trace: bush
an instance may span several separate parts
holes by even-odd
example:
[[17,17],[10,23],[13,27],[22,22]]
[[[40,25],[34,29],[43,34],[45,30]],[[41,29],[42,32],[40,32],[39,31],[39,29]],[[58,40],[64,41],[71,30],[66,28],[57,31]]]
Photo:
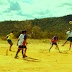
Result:
[[31,38],[38,39],[42,38],[42,32],[40,28],[41,27],[35,26],[32,28]]

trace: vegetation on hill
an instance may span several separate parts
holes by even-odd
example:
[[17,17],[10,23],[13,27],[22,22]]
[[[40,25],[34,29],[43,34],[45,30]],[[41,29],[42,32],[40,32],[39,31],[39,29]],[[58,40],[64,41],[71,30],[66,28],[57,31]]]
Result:
[[15,36],[18,37],[19,33],[21,33],[22,30],[27,30],[28,34],[28,37],[31,38],[37,39],[40,38],[38,39],[43,38],[51,38],[56,34],[54,33],[58,33],[59,38],[62,39],[66,39],[65,31],[69,29],[67,28],[72,28],[72,25],[69,24],[69,21],[72,20],[72,15],[66,15],[68,16],[58,17],[47,18],[39,19],[35,18],[34,20],[18,21],[10,21],[12,20],[8,21],[0,22],[0,36],[5,36],[11,32],[11,31],[15,31]]

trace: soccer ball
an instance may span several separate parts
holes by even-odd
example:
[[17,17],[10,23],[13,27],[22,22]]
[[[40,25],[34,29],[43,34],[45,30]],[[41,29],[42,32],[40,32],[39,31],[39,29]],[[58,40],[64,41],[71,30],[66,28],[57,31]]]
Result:
[[72,21],[69,21],[69,24],[72,24]]

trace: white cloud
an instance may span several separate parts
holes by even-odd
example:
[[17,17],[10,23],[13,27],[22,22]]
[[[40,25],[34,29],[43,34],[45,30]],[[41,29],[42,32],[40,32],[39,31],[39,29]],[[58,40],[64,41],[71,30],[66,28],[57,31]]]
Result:
[[39,18],[50,17],[54,17],[63,16],[68,14],[72,14],[72,0],[0,0],[0,21],[3,20],[23,20],[30,19]]

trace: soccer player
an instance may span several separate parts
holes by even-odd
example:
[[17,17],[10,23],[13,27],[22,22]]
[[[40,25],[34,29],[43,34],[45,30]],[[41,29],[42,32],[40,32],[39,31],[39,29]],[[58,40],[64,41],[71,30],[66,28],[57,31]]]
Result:
[[22,55],[24,55],[23,52],[23,47],[24,35],[24,31],[22,31],[22,35],[21,33],[18,39],[17,46],[18,44],[18,49],[16,53],[15,58],[19,57],[18,56],[18,52],[19,53],[21,49],[22,51]]
[[7,36],[7,40],[10,45],[9,51],[11,51],[11,48],[13,44],[12,39],[13,37],[14,39],[14,31],[13,31]]
[[25,48],[24,52],[25,50],[24,54],[24,57],[28,57],[26,55],[27,48],[26,45],[28,44],[27,41],[27,31],[25,31],[24,38],[23,44],[23,48]]
[[[66,40],[62,46],[64,46],[67,42],[67,40]],[[67,29],[66,32],[68,31]],[[65,34],[66,34],[66,33],[65,32]]]
[[52,38],[51,42],[51,46],[49,50],[50,53],[50,51],[54,44],[55,45],[56,45],[57,48],[59,52],[60,52],[59,48],[57,44],[58,40],[58,35],[57,34]]
[[72,37],[72,31],[70,27],[69,30],[65,33],[68,34],[68,38],[67,39],[62,46],[63,46],[68,42],[66,41],[70,41],[70,46],[69,51],[71,49]]
[[[24,45],[23,44],[24,40],[24,36],[27,36],[25,35],[26,31],[22,31],[22,35],[21,33],[18,39],[17,46],[18,44],[18,49],[16,53],[15,58],[19,57],[18,56],[18,52],[19,53],[21,49],[22,51],[23,59],[26,55],[23,53],[23,49],[27,47]],[[26,51],[25,52],[26,54]]]

